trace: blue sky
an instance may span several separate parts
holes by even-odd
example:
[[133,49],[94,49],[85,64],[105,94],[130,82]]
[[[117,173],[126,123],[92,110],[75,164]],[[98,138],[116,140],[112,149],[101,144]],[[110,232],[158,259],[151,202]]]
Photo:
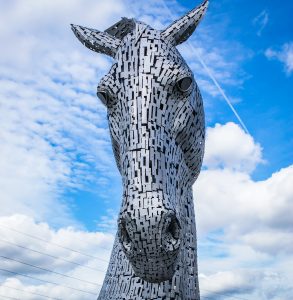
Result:
[[[121,197],[121,180],[112,154],[105,109],[95,95],[96,86],[101,77],[108,72],[112,62],[108,57],[91,52],[78,42],[68,24],[73,23],[104,30],[122,17],[134,17],[160,29],[198,4],[200,1],[151,0],[147,2],[124,0],[80,0],[9,2],[0,0],[0,37],[2,41],[0,52],[0,181],[1,195],[0,230],[2,239],[58,256],[68,257],[90,267],[106,269],[106,263],[66,251],[50,244],[45,245],[2,227],[7,226],[28,232],[49,241],[99,257],[108,258],[113,240]],[[199,267],[202,295],[214,299],[275,299],[290,300],[293,293],[292,221],[293,197],[292,117],[293,71],[292,2],[213,0],[210,4],[206,17],[188,43],[178,48],[193,71],[202,93],[206,112],[207,142],[203,170],[194,187],[198,231]],[[101,283],[104,273],[94,273],[16,248],[2,241],[0,245],[1,252],[21,258],[27,262],[56,270],[86,280],[90,277]],[[61,287],[52,287],[19,277],[9,277],[1,272],[0,294],[23,299],[37,299],[30,295],[5,287],[5,285],[62,298],[68,292]],[[202,59],[225,92],[248,129],[247,134],[198,60],[197,55]],[[15,263],[3,262],[6,268],[73,286],[71,282],[44,272],[37,272]],[[71,291],[70,299],[88,299],[87,295]],[[97,293],[92,287],[81,286]]]
[[[292,76],[283,70],[287,68],[277,60],[269,60],[265,54],[267,49],[274,49],[274,51],[281,51],[282,46],[291,41],[293,22],[289,12],[293,7],[291,2],[281,4],[275,1],[259,1],[255,2],[245,1],[211,1],[205,24],[212,27],[212,34],[210,38],[214,40],[215,47],[221,47],[221,42],[235,45],[235,52],[231,54],[231,60],[240,55],[247,56],[241,62],[237,62],[240,74],[242,72],[243,84],[231,87],[225,85],[225,90],[230,97],[240,98],[241,102],[236,105],[237,110],[243,119],[251,134],[264,148],[263,156],[269,163],[259,167],[254,174],[255,178],[264,178],[281,167],[292,164],[292,136],[291,132],[293,108],[292,103]],[[211,121],[211,125],[217,122],[223,123],[229,120],[235,121],[234,117],[227,111],[222,111]],[[188,8],[192,7],[192,1],[180,1]],[[237,46],[241,52],[237,54]]]

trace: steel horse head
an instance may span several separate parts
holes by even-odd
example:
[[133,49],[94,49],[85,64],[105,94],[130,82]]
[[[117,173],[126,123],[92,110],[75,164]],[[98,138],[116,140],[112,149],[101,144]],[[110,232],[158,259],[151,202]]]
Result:
[[[162,31],[156,30],[145,24],[132,19],[124,18],[104,32],[72,24],[73,32],[84,45],[92,50],[112,57],[115,61],[107,75],[102,78],[97,89],[97,95],[107,108],[109,125],[114,153],[117,165],[123,180],[123,195],[121,208],[118,220],[118,233],[111,260],[102,291],[102,299],[199,299],[197,276],[196,247],[196,233],[193,207],[192,186],[199,174],[203,157],[205,136],[204,115],[202,99],[192,72],[176,48],[180,44],[189,38],[201,20],[208,6],[208,0],[194,9]],[[136,293],[125,288],[123,297],[108,290],[116,290],[119,281],[137,286]],[[157,287],[154,298],[146,296],[144,289],[149,284]],[[192,287],[187,288],[177,276],[186,277]],[[175,286],[175,297],[171,296]],[[142,291],[138,291],[138,286],[142,286]],[[164,287],[160,292],[160,284]],[[128,278],[127,282],[121,277]]]

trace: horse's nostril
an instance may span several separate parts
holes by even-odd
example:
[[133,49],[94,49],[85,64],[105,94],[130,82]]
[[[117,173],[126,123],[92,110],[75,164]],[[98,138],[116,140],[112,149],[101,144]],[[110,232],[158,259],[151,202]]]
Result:
[[180,225],[178,219],[174,216],[171,220],[166,230],[166,233],[171,235],[173,239],[178,240],[180,236]]
[[121,220],[119,224],[119,238],[121,242],[121,243],[125,249],[125,250],[129,251],[131,246],[131,240],[128,232],[127,229],[125,220]]
[[179,221],[175,215],[176,214],[172,214],[167,217],[166,221],[165,230],[163,236],[162,235],[163,240],[163,244],[167,252],[172,252],[179,249],[180,243],[180,233],[181,229]]

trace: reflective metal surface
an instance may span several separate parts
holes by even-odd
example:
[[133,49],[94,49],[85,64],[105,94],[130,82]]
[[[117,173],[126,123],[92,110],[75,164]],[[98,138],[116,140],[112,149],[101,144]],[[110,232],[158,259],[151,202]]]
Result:
[[209,4],[206,0],[202,5],[194,9],[162,31],[156,30],[141,22],[124,18],[104,32],[75,25],[71,27],[79,40],[90,49],[113,57],[115,61],[108,74],[99,82],[97,94],[107,107],[109,124],[115,158],[123,181],[123,194],[121,208],[118,220],[118,231],[106,277],[98,299],[105,300],[156,299],[199,300],[195,219],[193,203],[192,186],[199,174],[203,157],[205,136],[203,104],[200,92],[191,71],[178,51],[175,47],[189,38],[202,18]]

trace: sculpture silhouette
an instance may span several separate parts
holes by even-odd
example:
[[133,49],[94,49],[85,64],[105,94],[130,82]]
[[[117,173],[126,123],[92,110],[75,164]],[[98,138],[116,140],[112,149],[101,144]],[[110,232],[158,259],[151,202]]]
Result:
[[145,24],[135,20],[124,18],[104,32],[75,25],[71,26],[78,39],[91,50],[111,56],[115,61],[109,72],[100,82],[97,89],[98,96],[107,107],[109,124],[114,154],[123,182],[123,197],[118,222],[118,231],[104,283],[98,299],[103,300],[129,300],[156,299],[196,300],[200,299],[198,282],[196,232],[192,187],[199,174],[203,158],[205,137],[204,114],[201,95],[192,72],[175,47],[189,38],[202,18],[208,6],[208,0],[201,5],[194,9],[162,31],[156,30]]

